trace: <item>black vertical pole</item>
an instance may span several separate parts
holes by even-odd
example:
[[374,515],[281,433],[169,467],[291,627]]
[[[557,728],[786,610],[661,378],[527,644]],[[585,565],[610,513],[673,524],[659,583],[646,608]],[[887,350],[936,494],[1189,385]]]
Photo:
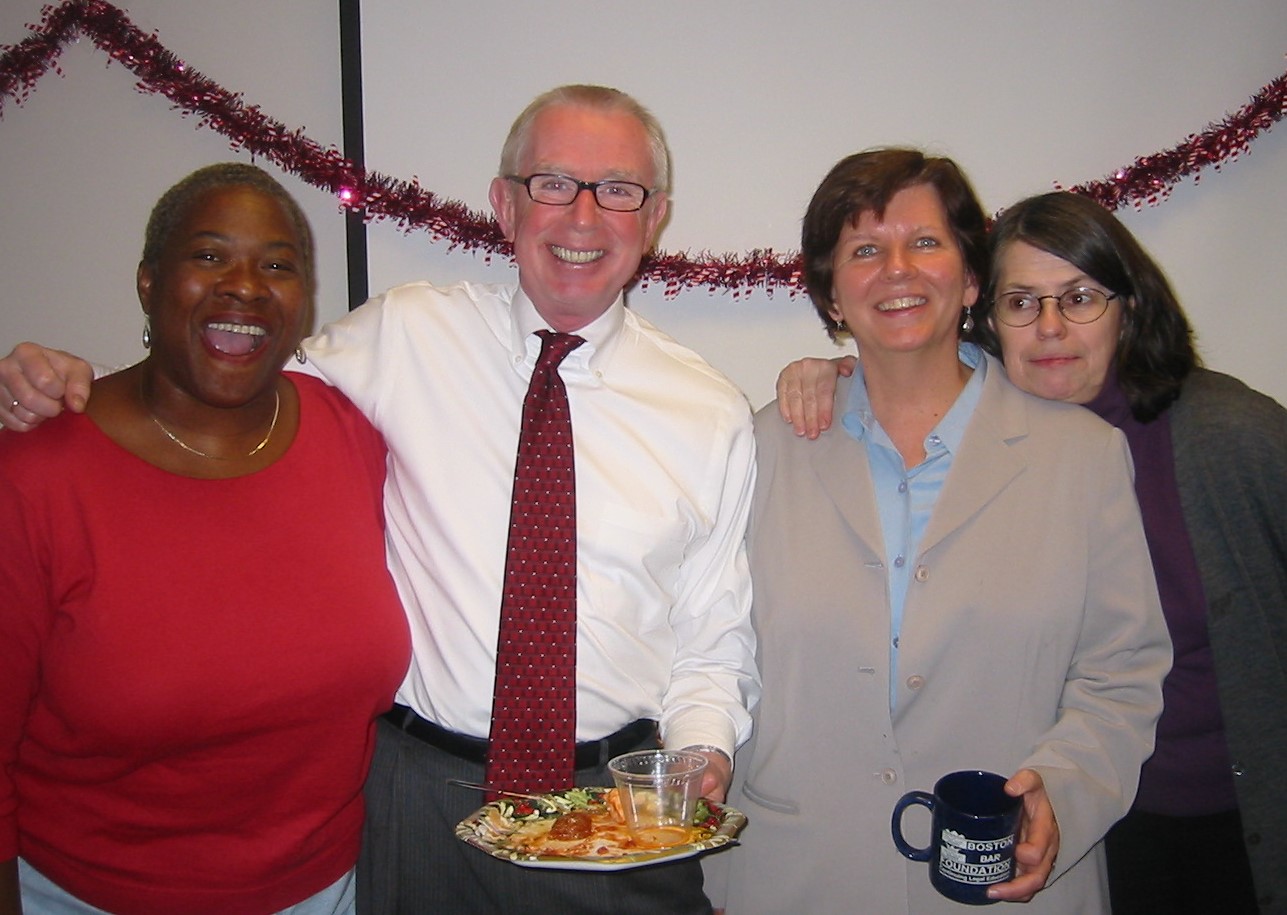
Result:
[[[361,169],[365,167],[362,74],[360,0],[339,0],[339,8],[343,155]],[[346,254],[349,310],[354,310],[369,297],[369,282],[366,225],[362,211],[346,210]]]

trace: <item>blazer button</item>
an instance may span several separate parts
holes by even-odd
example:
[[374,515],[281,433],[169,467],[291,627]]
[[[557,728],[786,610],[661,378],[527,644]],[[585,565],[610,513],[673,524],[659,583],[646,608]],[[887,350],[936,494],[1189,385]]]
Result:
[[1231,769],[1232,773],[1235,777],[1243,776],[1245,771],[1242,765],[1237,762],[1233,762]]
[[918,690],[923,687],[925,681],[923,676],[919,675],[912,675],[907,678],[906,683],[907,687],[912,690]]
[[884,784],[889,785],[896,783],[897,779],[897,774],[895,770],[891,769],[884,769],[880,774],[881,779]]
[[922,583],[926,582],[929,577],[929,570],[927,566],[923,565],[919,565],[916,569],[914,575],[916,581]]

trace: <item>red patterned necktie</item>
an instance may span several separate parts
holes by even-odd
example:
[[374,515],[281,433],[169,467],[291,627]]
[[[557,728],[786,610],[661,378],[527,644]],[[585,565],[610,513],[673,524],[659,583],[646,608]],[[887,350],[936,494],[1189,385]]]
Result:
[[501,611],[486,781],[489,786],[529,794],[573,786],[576,726],[576,526],[574,456],[568,399],[557,368],[566,355],[585,341],[576,335],[540,331],[542,346],[523,405],[514,482]]

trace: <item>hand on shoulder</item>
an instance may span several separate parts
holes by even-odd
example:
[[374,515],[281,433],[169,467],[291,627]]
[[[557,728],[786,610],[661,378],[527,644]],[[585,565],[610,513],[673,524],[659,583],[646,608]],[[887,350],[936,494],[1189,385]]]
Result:
[[15,431],[30,431],[45,420],[59,415],[64,408],[79,413],[85,411],[93,378],[93,370],[89,363],[71,354],[32,343],[20,343],[0,361],[0,425]]
[[833,419],[834,396],[839,376],[851,377],[858,361],[852,355],[830,359],[809,357],[790,363],[779,374],[776,386],[779,412],[784,420],[792,425],[796,435],[814,439],[831,426]]

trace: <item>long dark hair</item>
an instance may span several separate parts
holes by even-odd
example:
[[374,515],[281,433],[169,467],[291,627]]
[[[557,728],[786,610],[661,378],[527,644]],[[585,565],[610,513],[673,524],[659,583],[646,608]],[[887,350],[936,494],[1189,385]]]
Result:
[[[1107,210],[1087,197],[1067,192],[1052,192],[1025,199],[1003,211],[990,232],[991,276],[995,278],[1000,257],[1010,243],[1021,241],[1066,261],[1123,298],[1121,333],[1112,364],[1135,419],[1149,423],[1178,398],[1185,377],[1201,363],[1194,346],[1192,329],[1164,273],[1125,226]],[[981,344],[995,355],[1000,355],[1000,343],[989,319],[997,292],[993,283],[981,299],[977,335]]]

